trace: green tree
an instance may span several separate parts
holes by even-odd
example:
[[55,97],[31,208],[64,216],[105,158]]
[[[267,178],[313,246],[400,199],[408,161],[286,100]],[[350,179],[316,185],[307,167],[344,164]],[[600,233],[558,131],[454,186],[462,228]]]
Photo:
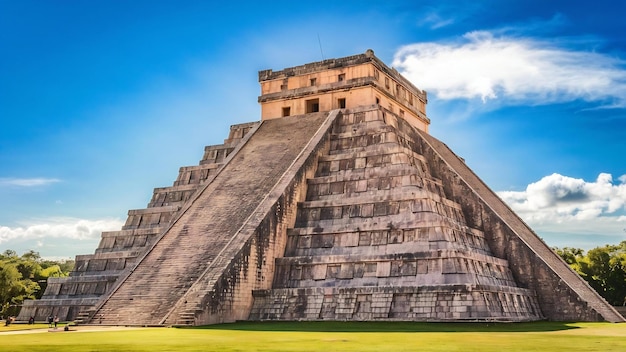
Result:
[[20,256],[13,250],[5,250],[0,256],[0,306],[2,315],[11,314],[11,315],[18,314],[15,307],[20,306],[24,299],[36,299],[41,298],[45,290],[48,277],[62,277],[67,276],[73,267],[74,261],[61,262],[46,260],[42,260],[38,252],[33,251],[29,251]]
[[569,265],[575,264],[581,259],[584,257],[584,250],[579,248],[565,247],[563,248],[554,248],[554,250],[566,263],[571,264]]
[[583,250],[566,247],[562,249],[558,248],[554,248],[555,252],[559,255],[577,272],[604,298],[611,304],[616,305],[626,305],[626,241],[622,241],[619,245],[606,245],[589,250],[586,255]]
[[22,276],[15,266],[9,263],[4,260],[0,260],[0,301],[3,305],[7,303],[12,303],[14,298],[22,291],[23,287],[21,284]]
[[35,298],[34,293],[39,287],[37,284],[28,279],[23,278],[15,263],[4,259],[0,259],[0,302],[2,309],[2,315],[5,315],[9,313],[11,306],[15,306],[22,303],[25,298]]

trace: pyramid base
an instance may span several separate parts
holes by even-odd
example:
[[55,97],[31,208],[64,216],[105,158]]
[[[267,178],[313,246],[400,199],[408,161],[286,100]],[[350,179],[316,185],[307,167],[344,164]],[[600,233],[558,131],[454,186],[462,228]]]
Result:
[[544,319],[534,294],[529,290],[511,287],[480,285],[439,285],[435,286],[409,287],[294,288],[253,291],[254,303],[249,320],[304,320],[308,321],[325,320],[350,321],[423,321],[434,322],[471,321],[490,321],[513,322],[534,321]]

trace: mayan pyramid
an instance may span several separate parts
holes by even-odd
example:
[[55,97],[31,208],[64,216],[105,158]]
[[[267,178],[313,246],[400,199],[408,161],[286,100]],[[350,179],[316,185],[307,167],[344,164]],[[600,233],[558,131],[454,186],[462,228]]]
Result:
[[625,320],[558,257],[555,253],[444,144],[428,134],[427,95],[368,51],[364,54],[312,63],[276,71],[259,71],[261,121],[233,126],[223,145],[207,147],[198,166],[182,167],[172,187],[156,188],[147,209],[129,211],[127,222],[120,231],[104,232],[95,254],[76,256],[76,267],[69,278],[50,279],[43,299],[26,302],[19,317],[42,319],[50,314],[84,323],[114,325],[198,325],[245,320],[397,320],[420,321],[531,321],[544,319],[564,321],[621,321]]

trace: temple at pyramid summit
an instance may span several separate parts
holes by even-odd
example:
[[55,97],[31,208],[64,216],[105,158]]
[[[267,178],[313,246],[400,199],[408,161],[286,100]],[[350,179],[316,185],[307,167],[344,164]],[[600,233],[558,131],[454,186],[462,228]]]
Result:
[[232,126],[223,144],[206,147],[199,165],[181,167],[177,178],[170,187],[155,188],[146,209],[129,210],[126,223],[119,231],[103,232],[95,253],[77,256],[75,269],[68,278],[50,278],[43,299],[25,302],[18,319],[43,319],[50,315],[84,324],[173,326],[200,325],[247,320],[436,321],[492,321],[513,322],[542,320],[621,322],[625,319],[559,258],[451,149],[428,133],[430,121],[426,113],[427,94],[384,63],[371,52],[276,70],[259,71],[261,120]]

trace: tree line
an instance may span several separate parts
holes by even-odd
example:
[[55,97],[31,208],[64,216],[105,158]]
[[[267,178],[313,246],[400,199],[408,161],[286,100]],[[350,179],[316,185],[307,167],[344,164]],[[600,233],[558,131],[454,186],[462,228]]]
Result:
[[606,300],[611,304],[617,306],[621,306],[626,305],[626,241],[623,241],[617,245],[606,245],[592,249],[587,252],[579,248],[564,247],[552,249],[564,260]]
[[14,316],[18,314],[20,306],[25,299],[37,299],[41,298],[46,288],[48,278],[53,277],[67,277],[74,266],[74,260],[61,261],[47,260],[42,259],[39,253],[31,250],[19,256],[14,250],[6,250],[0,254],[0,314],[2,317],[9,316]]

